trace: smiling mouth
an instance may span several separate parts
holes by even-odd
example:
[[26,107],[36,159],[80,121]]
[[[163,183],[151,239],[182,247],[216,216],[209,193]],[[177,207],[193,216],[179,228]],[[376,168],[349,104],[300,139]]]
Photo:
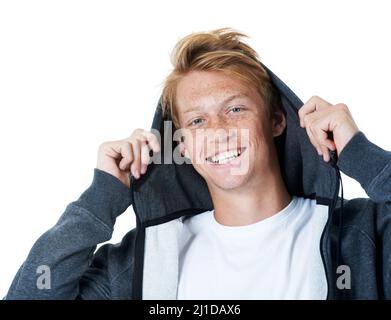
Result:
[[213,164],[225,164],[236,158],[240,157],[240,156],[246,149],[246,147],[242,147],[244,148],[240,148],[232,150],[221,152],[213,156],[208,157],[207,156],[206,161]]

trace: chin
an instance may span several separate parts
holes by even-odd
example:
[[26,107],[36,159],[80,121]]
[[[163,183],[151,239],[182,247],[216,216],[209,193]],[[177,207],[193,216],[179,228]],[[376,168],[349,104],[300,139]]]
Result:
[[232,190],[237,189],[245,185],[249,179],[250,178],[246,175],[225,175],[227,176],[215,177],[217,176],[209,177],[208,182],[207,180],[208,185],[213,185],[218,188],[224,190]]

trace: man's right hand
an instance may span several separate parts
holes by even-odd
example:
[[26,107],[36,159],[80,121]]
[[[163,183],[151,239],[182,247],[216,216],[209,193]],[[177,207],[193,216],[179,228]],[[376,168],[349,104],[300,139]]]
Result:
[[97,164],[97,168],[115,176],[128,187],[130,186],[129,172],[137,179],[146,172],[150,157],[150,149],[154,152],[160,152],[160,145],[156,136],[151,132],[140,129],[136,129],[131,136],[122,140],[104,142],[99,146]]

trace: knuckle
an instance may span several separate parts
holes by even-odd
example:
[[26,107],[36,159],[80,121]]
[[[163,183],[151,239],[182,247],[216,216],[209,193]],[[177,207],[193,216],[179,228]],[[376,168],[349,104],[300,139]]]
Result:
[[136,128],[135,133],[138,135],[140,135],[144,133],[144,130],[141,128]]
[[342,103],[340,103],[337,105],[338,107],[341,111],[346,112],[349,110],[346,104]]
[[142,133],[143,131],[144,130],[140,128],[136,128],[132,133],[130,137],[131,140],[138,138]]
[[106,149],[110,144],[110,142],[108,141],[104,141],[106,142],[102,142],[99,146],[98,149],[101,150]]
[[121,147],[125,149],[123,150],[129,151],[131,147],[131,142],[127,141],[128,140],[123,140],[121,143]]

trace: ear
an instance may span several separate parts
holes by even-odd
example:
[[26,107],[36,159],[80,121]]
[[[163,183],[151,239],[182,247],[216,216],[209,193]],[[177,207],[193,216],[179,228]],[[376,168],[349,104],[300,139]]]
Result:
[[273,137],[276,137],[282,134],[286,126],[286,118],[284,113],[282,109],[281,108],[277,108],[274,112],[272,118],[272,127]]

